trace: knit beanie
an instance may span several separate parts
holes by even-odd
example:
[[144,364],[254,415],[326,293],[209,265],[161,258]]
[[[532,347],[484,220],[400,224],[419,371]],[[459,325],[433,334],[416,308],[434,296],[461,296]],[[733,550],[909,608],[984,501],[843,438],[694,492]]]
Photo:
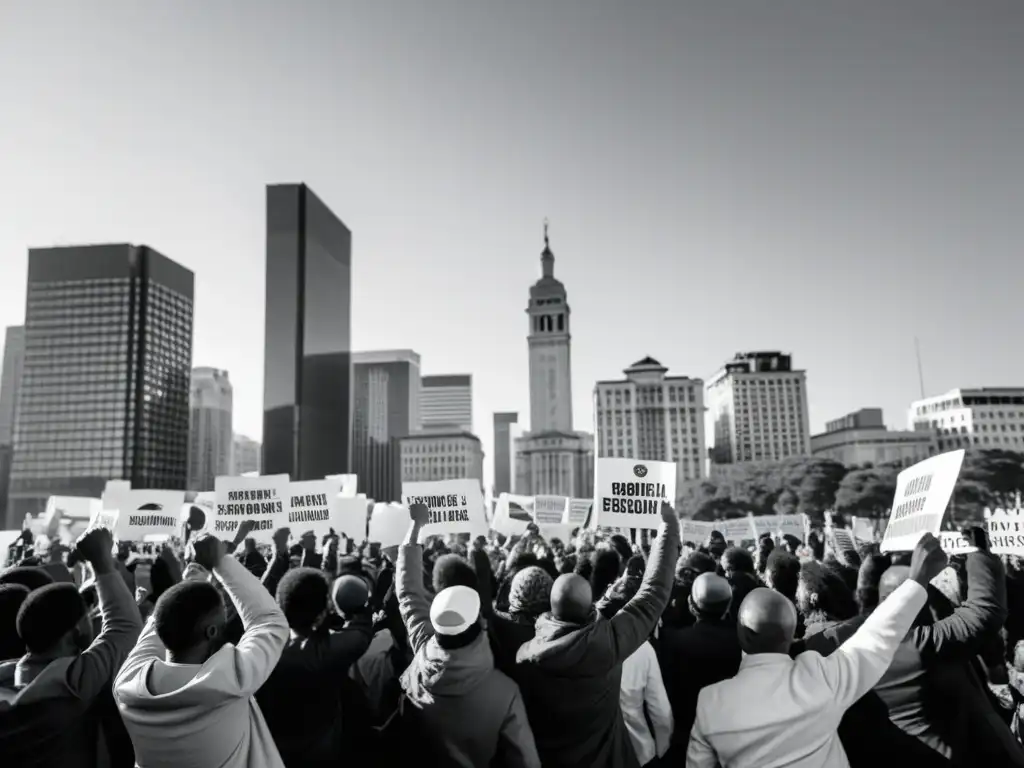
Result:
[[688,570],[695,571],[697,575],[704,573],[715,572],[716,566],[714,559],[709,555],[700,551],[694,551],[682,557],[677,561],[676,570],[676,578],[682,578],[683,571]]
[[858,574],[857,585],[857,589],[878,589],[879,584],[882,574],[890,567],[890,557],[887,555],[876,554],[865,557],[862,562]]
[[551,576],[541,568],[536,566],[530,566],[517,572],[511,583],[509,598],[509,608],[511,613],[538,616],[550,609],[550,596],[553,584]]

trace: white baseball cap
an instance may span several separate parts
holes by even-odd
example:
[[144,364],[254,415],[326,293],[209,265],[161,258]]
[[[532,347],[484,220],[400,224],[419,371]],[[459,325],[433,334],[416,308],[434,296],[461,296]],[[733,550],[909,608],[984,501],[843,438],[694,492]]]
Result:
[[460,634],[468,629],[477,621],[480,611],[480,597],[476,590],[465,586],[453,586],[443,590],[436,595],[431,605],[430,612],[431,623],[436,633],[440,635],[451,636]]

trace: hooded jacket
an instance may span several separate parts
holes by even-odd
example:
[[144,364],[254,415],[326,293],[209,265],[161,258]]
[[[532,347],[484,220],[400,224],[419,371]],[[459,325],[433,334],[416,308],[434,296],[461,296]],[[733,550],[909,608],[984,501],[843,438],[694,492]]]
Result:
[[166,684],[166,675],[190,671],[164,661],[165,649],[150,619],[114,683],[114,697],[135,746],[138,768],[283,768],[284,764],[253,695],[273,672],[289,635],[289,626],[280,608],[256,578],[232,557],[224,557],[214,571],[237,609],[245,630],[237,646],[227,643],[201,665],[193,665],[194,676],[178,688],[156,684],[155,679]]
[[661,524],[642,584],[634,597],[611,619],[579,624],[560,621],[549,613],[537,619],[535,638],[518,649],[519,681],[543,764],[547,768],[574,768],[578,766],[597,768],[633,768],[639,764],[625,727],[620,707],[622,663],[648,639],[668,602],[676,559],[679,553],[679,523],[675,521]]
[[403,545],[399,551],[396,578],[398,602],[414,654],[412,663],[402,676],[401,685],[421,733],[431,738],[424,746],[431,754],[426,764],[479,768],[490,766],[506,766],[518,768],[540,768],[540,762],[519,690],[513,681],[496,669],[487,634],[483,632],[467,646],[451,650],[444,649],[437,643],[429,617],[429,605],[422,579],[422,548],[418,545]]

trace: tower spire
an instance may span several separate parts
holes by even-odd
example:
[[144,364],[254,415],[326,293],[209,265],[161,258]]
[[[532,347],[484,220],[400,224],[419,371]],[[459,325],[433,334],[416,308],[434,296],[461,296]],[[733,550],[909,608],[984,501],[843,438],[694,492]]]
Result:
[[549,249],[549,233],[548,235],[549,227],[549,220],[546,216],[544,219],[544,235],[545,249]]
[[542,263],[542,276],[548,278],[553,278],[554,256],[550,248],[549,237],[549,222],[546,216],[544,222],[544,248],[541,259]]

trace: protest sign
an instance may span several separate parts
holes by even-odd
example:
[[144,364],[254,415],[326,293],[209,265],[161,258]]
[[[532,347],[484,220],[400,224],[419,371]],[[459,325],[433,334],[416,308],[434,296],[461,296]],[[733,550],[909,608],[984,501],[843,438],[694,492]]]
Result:
[[466,533],[473,535],[486,535],[488,528],[484,513],[483,495],[479,480],[473,479],[450,480],[403,483],[402,493],[403,503],[407,508],[416,503],[424,504],[429,510],[428,522],[421,531],[421,539],[427,536]]
[[490,524],[491,529],[505,536],[520,536],[525,534],[527,527],[532,520],[534,501],[533,497],[521,496],[505,493],[501,493],[496,503],[494,516]]
[[43,518],[43,533],[50,539],[58,539],[62,522],[67,523],[91,520],[97,509],[102,507],[99,499],[88,497],[56,496],[49,496]]
[[881,543],[880,552],[911,551],[925,532],[938,535],[951,496],[961,469],[965,451],[961,449],[935,456],[918,463],[899,473],[890,519]]
[[[186,493],[186,500],[182,507],[181,516],[182,526],[181,537],[183,542],[187,542],[191,538],[206,530],[208,524],[212,522],[215,515],[216,505],[216,494],[212,491],[207,492]],[[189,500],[190,495],[194,497]]]
[[122,541],[142,542],[149,536],[175,536],[179,534],[181,509],[184,503],[185,492],[180,490],[132,489],[128,483],[114,485],[109,482],[101,498],[103,513],[118,512],[113,530],[116,537]]
[[595,472],[595,512],[589,526],[657,529],[661,522],[661,506],[663,502],[675,505],[676,481],[676,466],[675,462],[643,461],[620,458],[597,458]]
[[957,531],[941,531],[938,536],[941,548],[949,555],[962,554],[966,554],[978,551],[976,547],[961,533]]
[[318,540],[329,534],[332,528],[336,530],[331,517],[333,500],[341,491],[342,483],[340,479],[318,480],[291,482],[289,488],[291,507],[288,517],[288,525],[292,530],[293,535],[300,536],[307,532],[312,532]]
[[241,521],[252,520],[256,524],[250,536],[258,543],[273,544],[273,534],[277,529],[287,527],[291,504],[289,492],[290,482],[288,474],[252,477],[220,476],[215,479],[216,506],[212,526],[208,523],[207,530],[220,538],[232,539]]
[[834,528],[832,531],[833,538],[836,551],[857,551],[857,546],[851,531],[845,528]]
[[593,505],[593,499],[585,499],[571,498],[566,509],[566,515],[562,522],[572,528],[586,527]]
[[708,521],[699,521],[685,518],[680,520],[681,528],[681,535],[680,540],[683,542],[690,542],[697,545],[701,545],[709,536],[711,531],[715,529],[715,524]]
[[539,526],[552,525],[562,526],[569,502],[568,497],[560,496],[538,495],[534,497],[534,520]]
[[348,497],[354,497],[358,495],[358,476],[355,474],[336,474],[326,476],[325,480],[340,482],[340,489],[339,493],[343,496]]
[[411,520],[408,509],[400,504],[390,503],[376,503],[371,514],[369,522],[368,539],[371,542],[379,543],[382,549],[400,545],[404,540],[410,528]]
[[346,496],[343,491],[334,496],[331,502],[331,523],[336,533],[342,534],[358,543],[362,542],[367,536],[367,509],[368,503],[365,496]]

